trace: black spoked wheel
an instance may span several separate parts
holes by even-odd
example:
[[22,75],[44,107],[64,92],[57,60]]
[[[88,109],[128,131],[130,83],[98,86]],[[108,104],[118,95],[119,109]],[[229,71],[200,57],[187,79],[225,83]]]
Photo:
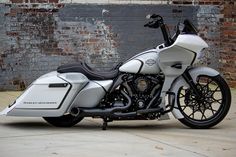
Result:
[[80,122],[83,118],[84,117],[77,117],[70,115],[64,115],[60,117],[43,117],[44,121],[45,120],[52,125],[58,127],[71,127],[75,125]]
[[177,101],[179,109],[184,116],[184,118],[178,120],[184,124],[192,128],[196,128],[203,129],[212,127],[222,121],[227,114],[229,110],[231,102],[231,95],[230,90],[227,84],[223,78],[219,75],[214,77],[206,76],[200,76],[197,78],[197,82],[196,86],[201,97],[197,97],[191,89],[186,87],[181,87],[178,93]]

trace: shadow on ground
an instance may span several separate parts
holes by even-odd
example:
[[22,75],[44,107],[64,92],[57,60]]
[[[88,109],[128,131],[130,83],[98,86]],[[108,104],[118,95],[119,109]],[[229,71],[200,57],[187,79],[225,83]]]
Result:
[[[27,129],[38,130],[36,129],[45,130],[101,130],[102,126],[102,121],[87,120],[83,120],[82,122],[72,127],[64,128],[66,127],[55,127],[43,121],[25,121],[9,122],[5,122],[1,124],[0,125],[6,127],[8,127],[18,129]],[[114,122],[108,123],[108,128],[106,129],[119,130],[124,129],[137,130],[135,129],[142,130],[147,130],[145,131],[152,130],[159,130],[176,129],[191,130],[191,128],[189,128],[185,126],[180,124],[180,122],[176,121],[170,121],[160,122],[156,121],[156,123],[155,123],[148,121],[147,122],[143,121],[140,124],[139,121],[134,121],[132,124],[132,121],[126,122],[128,121],[122,121],[116,122],[118,121]],[[212,130],[216,130],[221,129],[222,131],[226,129],[228,129],[232,126],[223,123],[210,129]],[[199,129],[192,129],[193,130],[201,130]],[[209,130],[207,129],[201,129],[203,130]]]

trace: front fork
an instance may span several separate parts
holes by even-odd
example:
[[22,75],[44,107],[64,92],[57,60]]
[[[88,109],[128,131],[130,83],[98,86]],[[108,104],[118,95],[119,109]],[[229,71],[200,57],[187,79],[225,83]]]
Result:
[[186,82],[187,82],[190,87],[190,89],[192,89],[197,98],[200,99],[201,97],[201,95],[198,90],[197,86],[194,82],[192,77],[191,76],[189,72],[189,69],[186,69],[184,73],[183,72],[182,76]]

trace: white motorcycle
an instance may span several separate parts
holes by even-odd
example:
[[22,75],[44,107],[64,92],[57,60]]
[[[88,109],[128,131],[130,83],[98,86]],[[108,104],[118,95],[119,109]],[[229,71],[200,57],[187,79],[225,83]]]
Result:
[[171,38],[165,24],[161,16],[153,14],[148,16],[151,21],[143,26],[151,28],[161,28],[165,42],[153,49],[138,54],[128,60],[123,64],[121,63],[115,67],[108,71],[96,71],[83,62],[79,63],[59,66],[57,70],[46,74],[40,77],[31,84],[17,100],[0,113],[3,115],[12,116],[23,116],[42,117],[49,123],[55,126],[64,127],[69,127],[75,125],[85,117],[101,118],[104,120],[103,129],[106,129],[107,123],[116,120],[142,120],[165,119],[169,118],[168,113],[170,112],[182,123],[192,128],[209,128],[214,126],[223,120],[229,110],[231,102],[231,95],[230,90],[227,84],[217,71],[208,67],[193,67],[193,64],[197,62],[201,52],[204,48],[208,47],[207,43],[197,35],[197,31],[190,21],[186,20],[176,26],[176,32]]

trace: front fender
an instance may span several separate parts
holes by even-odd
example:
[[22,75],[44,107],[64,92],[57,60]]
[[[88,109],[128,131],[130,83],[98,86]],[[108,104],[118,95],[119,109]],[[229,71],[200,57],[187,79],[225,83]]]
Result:
[[[182,76],[179,76],[172,84],[170,90],[171,92],[175,93],[175,101],[176,99],[174,106],[174,110],[173,108],[172,113],[176,119],[179,119],[184,118],[184,117],[180,111],[179,111],[177,103],[177,98],[179,89],[184,86],[187,87],[189,87],[188,83],[186,82]],[[189,73],[191,76],[194,82],[196,83],[197,79],[198,76],[203,75],[209,76],[213,77],[219,75],[219,72],[211,68],[207,67],[195,67],[190,69],[189,68]]]

